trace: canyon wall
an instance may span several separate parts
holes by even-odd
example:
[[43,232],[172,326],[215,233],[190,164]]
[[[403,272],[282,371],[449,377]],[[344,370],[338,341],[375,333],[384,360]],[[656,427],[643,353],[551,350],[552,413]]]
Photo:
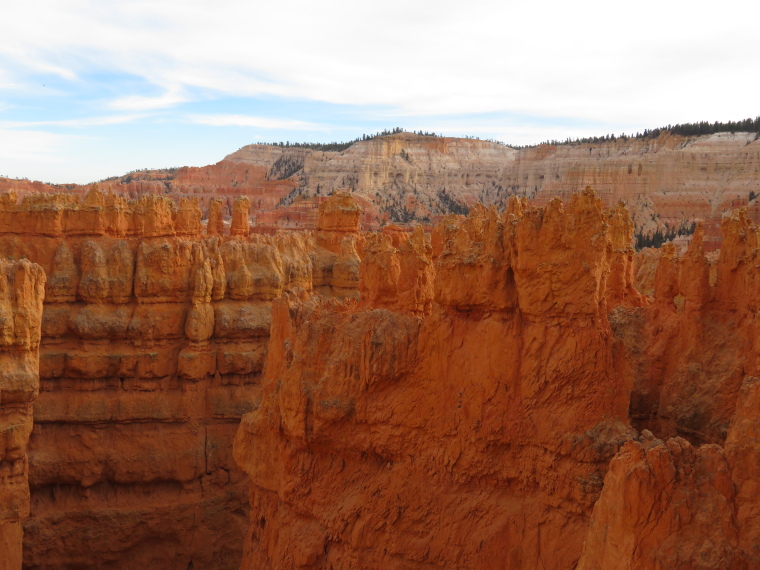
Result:
[[[233,445],[235,459],[252,480],[250,521],[242,568],[584,568],[703,568],[748,569],[760,566],[759,384],[755,350],[758,230],[742,211],[724,220],[725,246],[716,260],[704,252],[700,225],[686,255],[679,256],[673,246],[635,257],[630,245],[633,227],[624,207],[603,213],[601,200],[588,191],[573,197],[566,209],[556,200],[537,210],[513,198],[504,214],[476,206],[466,220],[448,217],[429,236],[388,232],[365,237],[362,249],[359,302],[288,296],[273,303],[270,348],[263,373],[261,406],[244,416]],[[641,295],[632,284],[651,283],[652,296]]]
[[239,568],[395,568],[752,568],[760,566],[760,438],[757,342],[759,230],[743,209],[723,219],[723,249],[707,253],[701,224],[683,255],[673,246],[633,253],[633,222],[623,204],[608,211],[589,188],[563,205],[558,198],[537,209],[513,195],[502,212],[475,204],[467,217],[447,216],[430,232],[388,225],[380,233],[358,234],[364,215],[354,196],[339,193],[319,202],[315,231],[258,235],[250,223],[251,200],[239,196],[230,207],[214,199],[205,213],[198,199],[171,200],[151,193],[134,202],[113,194],[0,196],[0,257],[20,261],[1,264],[0,303],[7,316],[0,359],[15,359],[0,369],[0,428],[5,435],[0,496],[9,497],[0,520],[0,545],[14,548],[16,570],[23,525],[25,568]]
[[479,207],[464,221],[448,217],[428,239],[421,231],[409,236],[375,235],[365,243],[360,276],[361,302],[286,298],[274,302],[271,344],[262,382],[262,405],[244,417],[235,441],[234,457],[251,477],[251,524],[242,568],[569,568],[580,556],[591,510],[600,492],[607,465],[622,443],[635,437],[627,422],[632,377],[620,342],[615,339],[606,317],[608,296],[625,295],[633,272],[614,280],[622,290],[607,287],[612,266],[630,258],[630,221],[604,213],[592,192],[575,196],[566,211],[557,200],[544,210],[526,209],[515,199],[506,215]]
[[[324,295],[356,295],[358,284],[357,230],[359,210],[348,198],[338,195],[322,206],[319,232],[269,236],[249,235],[247,198],[235,201],[229,235],[225,235],[219,202],[212,206],[205,234],[202,230],[199,201],[184,199],[177,204],[166,198],[148,194],[136,203],[94,191],[79,200],[69,195],[27,195],[20,203],[13,194],[0,198],[0,256],[37,262],[47,275],[39,354],[40,386],[29,447],[29,483],[31,487],[31,514],[24,524],[24,568],[47,568],[238,568],[247,524],[247,480],[231,458],[232,440],[242,414],[258,406],[260,374],[267,351],[272,300],[284,294],[317,290]],[[23,430],[13,428],[6,439],[13,444],[8,456],[14,473],[25,469]],[[24,392],[17,411],[2,409],[2,413],[26,414],[26,436],[31,428],[30,393]],[[21,397],[3,387],[1,406],[5,406],[6,394]],[[40,338],[21,346],[35,350]]]
[[14,262],[0,260],[0,570],[20,570],[22,565],[22,522],[29,515],[30,507],[27,448],[33,423],[33,405],[39,391],[39,350],[45,277],[41,267],[26,260]]
[[[722,213],[747,205],[749,218],[760,223],[760,205],[755,198],[760,192],[760,144],[755,133],[726,133],[687,137],[665,133],[656,138],[619,139],[593,143],[537,146],[517,150],[489,141],[398,133],[357,142],[341,152],[263,145],[247,145],[211,166],[135,172],[100,182],[101,187],[132,199],[151,193],[179,199],[190,195],[197,198],[204,213],[213,199],[223,199],[225,216],[231,216],[234,199],[242,195],[249,196],[256,232],[274,232],[277,228],[316,229],[318,202],[337,190],[350,191],[363,208],[362,228],[377,229],[386,223],[434,223],[447,213],[465,213],[475,202],[505,208],[510,195],[526,196],[542,206],[555,197],[566,199],[591,184],[607,209],[623,199],[631,212],[636,233],[644,236],[665,230],[666,224],[674,230],[698,218],[705,222],[704,246],[708,251],[719,248]],[[87,187],[73,185],[53,186],[21,180],[0,179],[0,190],[14,190],[20,194],[43,191],[70,193],[84,197]]]
[[540,206],[555,197],[566,199],[591,184],[607,209],[622,199],[630,209],[637,234],[647,234],[699,218],[706,222],[706,247],[711,250],[719,246],[722,213],[749,204],[751,218],[760,222],[760,210],[755,200],[749,203],[750,193],[760,191],[760,144],[755,133],[721,133],[697,138],[666,134],[653,139],[631,139],[569,145],[545,145],[517,150],[485,140],[429,137],[403,133],[359,142],[340,153],[250,145],[226,157],[224,162],[270,168],[269,176],[284,173],[274,165],[289,164],[288,175],[299,182],[283,200],[280,208],[262,215],[262,224],[288,224],[298,217],[298,202],[341,189],[351,189],[366,211],[365,227],[375,229],[382,220],[401,223],[412,221],[430,222],[449,212],[461,213],[475,203],[505,207],[510,195],[527,196]]
[[702,242],[703,229],[698,227],[686,253],[680,257],[671,245],[638,261],[643,274],[655,266],[652,303],[642,308],[617,308],[610,317],[616,334],[626,344],[635,375],[630,420],[646,434],[642,442],[628,443],[610,465],[601,496],[595,507],[579,569],[616,568],[718,568],[747,569],[760,567],[760,415],[760,385],[757,355],[758,331],[758,229],[741,209],[722,220],[723,246],[717,258],[705,254]]

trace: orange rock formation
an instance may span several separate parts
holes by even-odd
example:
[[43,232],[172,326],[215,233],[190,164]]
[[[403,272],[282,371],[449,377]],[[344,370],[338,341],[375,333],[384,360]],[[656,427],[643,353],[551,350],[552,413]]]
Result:
[[29,494],[27,448],[33,422],[32,405],[39,392],[39,350],[45,275],[40,267],[25,260],[11,263],[0,259],[0,570],[20,570],[22,562],[22,521],[29,515],[30,503]]
[[[708,252],[719,247],[721,215],[729,210],[748,205],[748,217],[760,223],[759,200],[748,201],[759,192],[760,144],[755,133],[722,133],[694,138],[665,134],[653,139],[634,139],[570,145],[543,145],[519,150],[487,141],[400,133],[358,142],[342,152],[324,152],[303,148],[256,145],[245,146],[214,165],[134,173],[100,182],[103,187],[132,200],[147,194],[170,196],[177,202],[188,195],[196,198],[205,213],[213,200],[220,200],[223,215],[228,219],[233,215],[234,202],[240,195],[249,198],[253,231],[266,234],[279,228],[316,230],[318,201],[338,190],[350,190],[363,208],[362,228],[378,229],[381,223],[433,222],[449,212],[460,213],[476,203],[505,207],[510,195],[526,196],[543,206],[556,196],[565,200],[591,184],[609,209],[620,200],[627,202],[637,233],[646,234],[698,218],[706,222],[704,246]],[[0,190],[13,190],[20,195],[43,191],[85,195],[88,187],[75,185],[51,186],[25,180],[0,179]]]
[[[41,288],[47,274],[40,354],[40,395],[34,406],[35,425],[30,444],[31,515],[25,522],[24,568],[187,568],[192,561],[196,568],[238,568],[247,521],[247,482],[231,458],[232,439],[242,414],[254,408],[259,400],[259,378],[267,350],[272,300],[286,292],[309,291],[314,287],[313,266],[322,268],[318,285],[327,292],[335,285],[342,290],[358,288],[358,258],[335,253],[326,259],[312,234],[294,233],[272,237],[247,234],[247,199],[236,203],[231,235],[225,237],[214,205],[207,236],[202,235],[201,210],[196,200],[173,201],[149,194],[135,202],[93,191],[81,200],[63,195],[28,195],[20,203],[11,195],[0,201],[0,255],[39,263],[37,282]],[[20,472],[26,447],[21,436],[31,430],[30,392],[24,392],[23,408],[29,422],[8,432],[14,469]],[[352,238],[358,219],[337,228],[326,222],[322,239],[330,243]],[[18,527],[22,503],[12,503],[15,514],[2,512]],[[340,268],[355,265],[356,279],[347,281]],[[34,350],[35,391],[37,339],[22,346]],[[18,287],[25,282],[20,268],[15,281]],[[29,304],[32,298],[9,295]],[[9,393],[3,385],[1,406]]]
[[702,248],[700,227],[687,253],[680,258],[672,246],[645,262],[656,265],[652,299],[635,291],[631,222],[623,208],[603,214],[600,201],[587,192],[574,196],[566,210],[558,200],[534,210],[513,199],[505,215],[476,206],[468,219],[446,218],[428,240],[421,232],[398,239],[391,233],[365,237],[360,270],[361,302],[288,297],[274,302],[270,350],[263,374],[261,407],[245,415],[235,440],[234,457],[251,478],[251,519],[242,568],[616,568],[754,568],[760,564],[758,469],[760,388],[754,355],[757,230],[742,213],[723,222],[726,247],[712,269]]
[[[378,233],[358,233],[364,216],[354,196],[337,193],[320,204],[314,231],[260,235],[250,223],[250,198],[227,202],[187,196],[178,201],[151,194],[133,202],[113,194],[1,196],[0,201],[0,257],[22,260],[0,264],[0,431],[6,435],[0,465],[0,547],[14,554],[0,561],[17,570],[22,523],[24,568],[220,568],[316,568],[760,568],[760,384],[756,353],[760,232],[743,210],[724,219],[721,254],[705,252],[706,228],[698,226],[687,251],[672,245],[633,254],[633,223],[623,205],[604,212],[603,201],[588,189],[564,204],[556,198],[540,209],[512,196],[503,213],[474,204],[468,217],[448,215],[430,233],[391,226]],[[29,507],[24,454],[28,436]],[[39,345],[39,394],[33,408]],[[317,155],[303,152],[304,164]]]
[[253,479],[251,525],[242,568],[423,567],[499,568],[563,568],[579,557],[590,514],[609,460],[633,432],[626,427],[631,381],[621,344],[614,339],[606,317],[606,289],[616,232],[591,192],[575,197],[566,211],[557,200],[546,209],[504,214],[478,208],[463,222],[451,218],[438,228],[432,245],[418,232],[396,249],[387,236],[374,236],[365,246],[361,286],[362,302],[282,299],[273,308],[272,345],[264,372],[262,405],[244,417],[235,442],[235,458]]

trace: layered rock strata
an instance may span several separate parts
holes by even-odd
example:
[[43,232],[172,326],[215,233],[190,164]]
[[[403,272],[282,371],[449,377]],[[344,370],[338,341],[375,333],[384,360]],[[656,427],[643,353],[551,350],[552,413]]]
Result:
[[[447,218],[428,240],[424,234],[372,236],[363,246],[359,303],[289,298],[274,302],[271,344],[262,382],[262,405],[244,417],[234,443],[235,459],[251,477],[251,521],[242,568],[569,568],[579,558],[590,515],[611,457],[635,434],[626,426],[632,378],[621,343],[614,338],[607,319],[608,284],[613,264],[632,252],[616,250],[620,230],[630,237],[630,220],[614,224],[590,192],[575,196],[566,211],[558,200],[543,209],[526,209],[514,199],[507,215],[477,207],[467,219]],[[632,279],[632,265],[620,278],[626,291]]]
[[703,228],[698,227],[686,253],[680,256],[671,245],[658,252],[647,252],[639,262],[639,274],[653,274],[651,303],[639,308],[616,307],[610,317],[615,335],[625,343],[634,372],[630,419],[644,431],[642,441],[628,443],[611,463],[600,499],[596,504],[579,569],[668,568],[688,569],[699,568],[747,569],[760,567],[760,518],[760,470],[760,387],[756,345],[758,341],[757,328],[758,230],[742,210],[723,220],[723,246],[719,256],[705,254],[702,243]]
[[22,522],[29,515],[30,503],[27,449],[33,423],[33,405],[39,391],[39,350],[45,280],[42,268],[26,260],[14,262],[0,260],[0,570],[20,570],[22,566]]
[[633,255],[633,225],[623,205],[606,212],[589,188],[565,206],[557,199],[538,209],[512,196],[503,213],[475,205],[467,218],[448,216],[429,234],[393,226],[373,235],[357,233],[363,214],[353,197],[339,194],[320,203],[315,232],[258,236],[250,224],[251,199],[241,197],[230,204],[231,224],[225,224],[224,203],[212,200],[204,230],[201,201],[147,196],[134,203],[113,195],[0,197],[0,257],[22,259],[0,271],[0,304],[7,314],[0,368],[0,426],[6,434],[0,484],[0,547],[13,548],[12,568],[20,565],[18,547],[24,510],[23,451],[30,427],[36,345],[40,346],[40,389],[29,446],[30,517],[23,523],[25,568],[238,568],[282,568],[747,568],[760,567],[760,465],[757,272],[760,232],[744,210],[724,218],[721,254],[707,253],[701,224],[684,254],[671,245]]
[[270,350],[262,381],[262,405],[244,417],[235,440],[234,457],[251,478],[251,519],[242,568],[542,568],[622,569],[699,568],[748,569],[760,566],[760,462],[760,374],[755,356],[759,231],[742,210],[722,220],[724,245],[719,256],[705,252],[701,224],[683,256],[672,245],[634,255],[631,248],[632,226],[624,207],[602,213],[600,200],[585,191],[564,210],[558,200],[539,210],[513,198],[504,216],[477,206],[467,219],[447,218],[431,234],[387,232],[363,239],[359,303],[292,297],[275,302]]
[[[81,201],[66,195],[27,196],[20,203],[8,195],[0,203],[0,255],[37,262],[47,274],[40,354],[40,394],[34,409],[35,424],[29,447],[31,515],[25,522],[24,568],[225,568],[238,568],[247,521],[247,482],[231,458],[231,442],[242,414],[258,406],[261,373],[268,346],[272,300],[288,292],[313,290],[315,267],[321,267],[317,283],[323,294],[358,290],[358,264],[355,255],[345,258],[315,245],[318,240],[341,243],[358,230],[356,217],[339,228],[330,222],[319,239],[303,232],[271,237],[248,235],[247,199],[236,201],[230,237],[225,235],[214,206],[207,236],[202,232],[201,210],[196,200],[173,201],[152,195],[131,203],[117,196],[91,192]],[[340,218],[341,195],[324,207],[325,219]]]
[[[638,234],[646,235],[701,218],[706,224],[705,246],[709,251],[719,246],[722,213],[745,205],[751,218],[760,223],[760,206],[755,198],[760,192],[760,144],[755,133],[723,133],[694,137],[665,134],[653,139],[619,139],[596,143],[565,145],[542,145],[518,150],[488,141],[401,133],[358,142],[341,152],[325,152],[303,148],[248,145],[210,166],[139,172],[101,182],[102,186],[129,199],[148,194],[169,195],[179,202],[183,197],[194,196],[205,213],[212,201],[219,199],[227,220],[232,216],[234,200],[243,194],[249,198],[256,231],[265,232],[279,228],[316,229],[318,202],[337,190],[350,190],[365,210],[362,219],[364,229],[377,229],[383,222],[431,222],[448,213],[460,213],[476,203],[505,207],[510,195],[526,196],[543,205],[556,196],[565,199],[591,184],[609,209],[620,200],[627,202]],[[0,179],[0,190],[13,190],[21,194],[39,191],[66,192],[85,195],[87,186],[53,186],[21,180]]]

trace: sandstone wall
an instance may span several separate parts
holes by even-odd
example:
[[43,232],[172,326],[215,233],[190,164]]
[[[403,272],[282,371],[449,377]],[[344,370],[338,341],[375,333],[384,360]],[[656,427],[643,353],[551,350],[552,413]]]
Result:
[[[6,195],[0,203],[0,257],[35,260],[47,274],[40,352],[40,394],[34,410],[35,424],[30,443],[31,516],[25,521],[24,564],[25,568],[189,568],[238,568],[247,521],[247,481],[231,459],[231,442],[242,414],[258,406],[261,371],[267,351],[272,301],[285,293],[310,292],[315,286],[325,295],[355,294],[358,286],[358,259],[355,248],[357,217],[342,225],[330,202],[323,207],[325,218],[332,220],[317,237],[302,232],[275,236],[249,235],[247,199],[234,203],[231,236],[201,234],[201,210],[196,200],[173,201],[152,195],[135,202],[93,191],[80,201],[67,195],[27,195],[21,203]],[[320,243],[338,244],[338,252],[320,247]],[[219,233],[220,224],[212,223],[208,232]]]
[[[697,137],[685,137],[665,134],[655,139],[633,139],[574,145],[542,145],[517,151],[494,143],[469,139],[423,137],[405,133],[359,142],[343,152],[308,152],[298,148],[298,163],[303,165],[296,175],[300,185],[293,190],[296,199],[349,188],[364,202],[368,227],[376,227],[380,220],[403,222],[412,219],[431,221],[459,206],[480,203],[505,207],[510,195],[526,196],[543,206],[556,196],[566,200],[590,184],[608,209],[621,200],[627,202],[637,233],[647,233],[663,229],[666,222],[675,228],[684,220],[703,219],[706,223],[705,247],[710,250],[719,246],[721,213],[747,204],[750,192],[760,191],[760,143],[754,133],[726,133]],[[251,145],[226,158],[240,163],[273,165],[297,150],[279,149],[274,156],[270,147]],[[749,208],[757,223],[757,206],[754,200]],[[301,206],[291,205],[295,219]]]
[[[683,255],[673,245],[633,255],[631,219],[623,205],[603,212],[603,202],[588,189],[564,205],[557,199],[538,209],[512,196],[502,213],[475,204],[468,217],[446,216],[430,234],[389,226],[382,233],[358,235],[362,213],[355,199],[342,193],[320,203],[315,231],[259,236],[250,225],[251,199],[241,197],[230,204],[227,228],[223,202],[211,201],[204,228],[201,200],[146,196],[135,202],[93,191],[84,196],[0,196],[0,257],[22,260],[5,268],[8,322],[21,331],[37,318],[41,339],[8,333],[0,358],[33,359],[38,341],[40,386],[28,451],[31,514],[23,524],[25,568],[238,568],[296,568],[575,568],[753,568],[760,565],[760,533],[757,328],[760,232],[743,210],[723,219],[724,248],[707,254],[701,225]],[[1,389],[0,414],[9,413],[3,473],[19,475],[33,392]],[[16,494],[10,525],[0,523],[0,536],[18,550],[24,496]],[[5,478],[0,493],[24,491],[22,479]]]
[[39,391],[39,351],[45,276],[40,267],[26,260],[14,262],[0,260],[0,570],[20,570],[22,565],[22,522],[30,513],[27,448],[33,423],[33,405]]
[[[315,229],[318,200],[339,190],[352,192],[364,208],[363,229],[378,229],[382,223],[435,222],[446,213],[464,211],[476,202],[505,208],[510,195],[526,196],[543,206],[556,196],[565,200],[591,184],[607,209],[624,199],[630,211],[637,233],[647,234],[699,218],[705,222],[705,248],[712,251],[720,246],[720,225],[722,213],[747,205],[750,218],[760,223],[760,208],[756,199],[749,201],[750,193],[760,193],[760,143],[755,133],[724,133],[695,137],[664,134],[655,139],[631,139],[572,145],[545,145],[517,150],[487,141],[402,133],[359,142],[341,152],[324,152],[301,148],[248,144],[214,165],[132,173],[100,182],[103,188],[133,200],[147,194],[168,196],[179,202],[183,197],[194,196],[205,213],[213,199],[223,199],[225,217],[231,216],[235,198],[247,195],[262,233],[282,228]],[[37,191],[66,192],[83,197],[88,188],[76,185],[54,186],[33,182],[0,178],[0,191],[14,190],[21,195]]]
[[723,246],[719,255],[705,254],[702,242],[703,229],[698,227],[686,253],[680,257],[673,246],[665,246],[657,255],[648,251],[639,263],[640,273],[653,274],[651,303],[638,308],[616,308],[610,317],[615,335],[625,343],[635,372],[630,417],[644,435],[639,443],[628,443],[611,463],[600,500],[596,503],[579,569],[606,568],[750,569],[760,566],[760,535],[758,531],[760,464],[760,385],[758,381],[757,330],[758,229],[741,210],[723,220]]
[[696,447],[680,437],[660,441],[645,429],[640,442],[628,442],[610,464],[601,496],[595,506],[578,570],[639,568],[645,570],[665,568],[682,569],[727,569],[735,570],[757,568],[760,564],[760,493],[756,484],[760,478],[760,436],[757,412],[760,407],[760,379],[748,376],[741,384],[740,395],[724,446],[709,444]]
[[235,440],[234,458],[252,479],[250,523],[242,568],[542,568],[747,569],[760,566],[760,521],[757,341],[759,231],[741,210],[723,221],[724,246],[719,255],[705,252],[701,224],[683,256],[671,245],[634,256],[630,246],[633,227],[624,207],[602,213],[601,202],[588,191],[573,197],[566,209],[556,200],[537,210],[513,198],[503,215],[476,205],[468,218],[447,217],[427,239],[424,233],[387,232],[366,237],[361,245],[360,302],[287,297],[274,303],[270,350],[263,374],[261,407],[244,416]]
[[[617,231],[630,232],[630,221],[614,223],[591,192],[574,197],[566,210],[558,200],[543,210],[527,209],[514,200],[507,215],[477,207],[465,221],[450,217],[434,231],[431,242],[422,233],[372,236],[364,243],[359,303],[285,298],[274,303],[271,346],[262,381],[262,405],[244,417],[235,441],[235,459],[251,477],[251,521],[242,568],[570,568],[579,557],[588,522],[610,459],[633,432],[626,425],[632,379],[621,348],[607,322],[608,281],[614,260],[630,255],[630,246],[616,250]],[[632,279],[632,266],[621,278],[627,289]]]
[[760,374],[756,352],[759,300],[756,291],[758,229],[741,210],[723,220],[723,247],[718,255],[705,253],[702,241],[703,229],[698,227],[686,253],[680,256],[672,245],[666,245],[660,251],[640,254],[639,275],[652,294],[651,304],[641,309],[617,309],[611,317],[616,334],[625,341],[636,369],[631,415],[636,424],[664,437],[683,436],[695,443],[724,443],[733,416],[742,379]]

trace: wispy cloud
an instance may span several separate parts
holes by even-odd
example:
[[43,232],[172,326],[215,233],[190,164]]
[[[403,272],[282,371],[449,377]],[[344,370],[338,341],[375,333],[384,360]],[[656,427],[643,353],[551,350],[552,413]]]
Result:
[[103,126],[130,123],[144,118],[148,116],[147,114],[133,114],[129,115],[120,115],[89,117],[84,118],[55,120],[35,121],[0,121],[0,128],[24,128],[45,126],[66,127],[81,128],[97,126]]
[[[542,3],[469,0],[354,2],[345,0],[260,2],[244,0],[108,0],[36,0],[7,2],[2,15],[7,22],[34,22],[34,26],[8,25],[0,36],[0,90],[3,102],[14,107],[0,114],[1,144],[7,157],[21,136],[30,153],[36,140],[41,156],[65,156],[69,170],[57,169],[56,178],[91,171],[95,163],[105,168],[105,158],[117,157],[124,162],[107,163],[125,171],[152,162],[174,164],[220,156],[256,137],[325,140],[345,131],[345,138],[395,125],[456,135],[474,134],[522,144],[563,137],[638,130],[685,121],[734,119],[758,114],[756,94],[760,79],[755,36],[760,4],[737,0],[723,0],[719,10],[684,9],[684,3],[640,0],[635,9],[601,0],[548,0]],[[13,133],[68,130],[89,140]]]
[[192,115],[188,117],[190,121],[197,124],[222,127],[234,126],[237,127],[249,127],[265,129],[311,130],[322,130],[326,128],[325,125],[314,123],[295,120],[287,120],[256,116],[233,114],[219,114],[217,115]]
[[189,100],[187,97],[177,92],[171,92],[158,96],[148,96],[136,95],[121,97],[110,102],[106,105],[112,109],[117,110],[140,111],[146,111],[164,109],[174,107]]
[[63,135],[43,131],[31,130],[17,130],[0,128],[0,159],[21,160],[39,160],[50,161],[63,160],[55,155],[68,137]]
[[[201,0],[169,0],[145,2],[81,0],[63,7],[57,0],[44,0],[13,4],[6,10],[9,21],[35,21],[34,29],[18,26],[4,30],[0,53],[16,63],[13,76],[23,75],[25,68],[78,78],[94,67],[138,76],[167,91],[158,97],[129,91],[111,103],[111,108],[136,111],[169,108],[191,99],[194,90],[239,96],[272,95],[341,104],[390,106],[414,115],[507,111],[614,121],[623,113],[626,121],[653,123],[652,115],[666,116],[672,121],[712,117],[728,109],[740,117],[757,109],[753,87],[759,82],[753,26],[760,12],[760,4],[725,0],[718,11],[683,10],[680,3],[642,0],[632,12],[598,0],[565,1],[551,0],[543,4],[440,0],[433,11],[429,3],[388,0],[383,3],[293,0],[280,3],[252,3],[240,0],[220,0],[213,5]],[[287,35],[281,26],[251,26],[251,22],[277,22],[288,21]],[[725,87],[739,80],[745,88],[726,91]],[[651,26],[652,13],[657,13],[657,27]],[[695,78],[708,79],[695,88]]]

